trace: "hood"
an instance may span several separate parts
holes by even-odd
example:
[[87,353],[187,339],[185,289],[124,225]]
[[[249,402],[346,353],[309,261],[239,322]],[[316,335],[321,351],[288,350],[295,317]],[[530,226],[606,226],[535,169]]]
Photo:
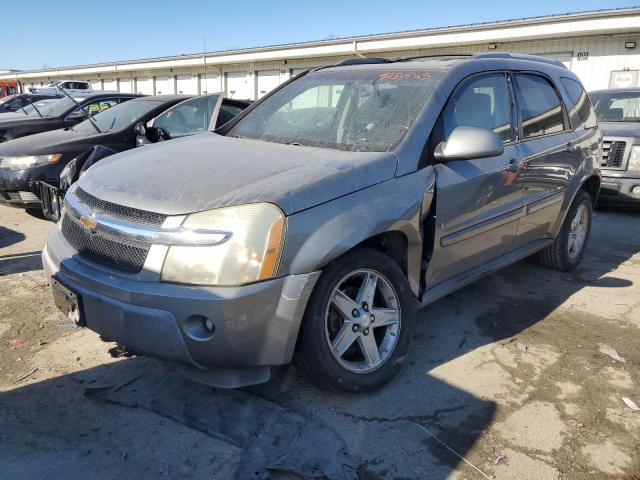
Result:
[[599,122],[599,126],[604,136],[621,137],[635,137],[640,138],[640,122]]
[[288,215],[392,178],[398,164],[394,153],[373,153],[349,152],[320,148],[285,145],[255,140],[226,137],[210,132],[189,137],[142,147],[109,157],[92,167],[77,183],[81,188],[100,199],[122,205],[169,215],[183,214],[234,205],[259,202],[275,203]]
[[5,127],[10,127],[16,125],[39,122],[45,123],[50,121],[57,120],[57,118],[33,116],[26,115],[22,113],[2,113],[0,116],[0,128]]
[[67,129],[60,129],[36,134],[8,141],[0,144],[0,157],[9,156],[32,155],[38,155],[56,153],[66,153],[86,150],[86,144],[97,144],[105,136],[97,134],[89,135]]

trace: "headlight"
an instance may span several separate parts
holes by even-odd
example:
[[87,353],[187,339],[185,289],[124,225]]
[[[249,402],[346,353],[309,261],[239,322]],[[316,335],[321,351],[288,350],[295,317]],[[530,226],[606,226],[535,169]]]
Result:
[[631,149],[628,165],[628,170],[640,170],[640,145],[634,145]]
[[0,157],[0,168],[8,168],[12,170],[23,170],[34,166],[46,164],[51,164],[56,162],[61,158],[62,154],[58,153],[53,154],[26,156],[14,156]]
[[284,241],[285,227],[285,218],[279,208],[269,202],[222,208],[189,215],[182,224],[185,229],[196,230],[214,230],[230,232],[231,236],[223,243],[211,246],[173,246],[169,248],[162,271],[161,277],[162,281],[191,284],[236,286],[270,278],[276,275]]

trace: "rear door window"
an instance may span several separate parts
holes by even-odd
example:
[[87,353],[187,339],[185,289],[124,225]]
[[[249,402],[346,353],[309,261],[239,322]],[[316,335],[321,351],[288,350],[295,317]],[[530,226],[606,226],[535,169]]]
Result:
[[523,74],[514,75],[516,96],[521,120],[524,139],[538,137],[544,135],[562,132],[568,127],[565,123],[561,100],[551,83],[545,78],[537,75]]
[[514,137],[511,125],[511,110],[505,74],[488,74],[487,75],[475,76],[465,81],[454,91],[442,113],[441,119],[443,131],[442,136],[445,141],[457,126],[470,126],[494,131],[505,143],[512,141]]
[[562,77],[561,81],[576,110],[577,116],[580,123],[579,127],[586,128],[592,128],[597,126],[596,116],[591,102],[586,92],[580,83],[570,78]]

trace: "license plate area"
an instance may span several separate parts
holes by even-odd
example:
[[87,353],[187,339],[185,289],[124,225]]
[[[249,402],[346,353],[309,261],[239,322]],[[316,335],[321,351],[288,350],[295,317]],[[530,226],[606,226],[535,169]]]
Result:
[[84,326],[85,324],[84,316],[82,310],[81,297],[63,285],[53,277],[51,283],[53,293],[54,303],[59,310],[72,322],[78,326]]
[[64,196],[66,192],[66,189],[61,189],[42,181],[37,182],[40,194],[44,216],[49,219],[55,221],[59,220],[64,200]]

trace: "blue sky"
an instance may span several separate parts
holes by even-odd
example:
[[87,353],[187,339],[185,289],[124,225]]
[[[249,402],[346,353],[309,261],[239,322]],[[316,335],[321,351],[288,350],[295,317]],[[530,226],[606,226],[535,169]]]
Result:
[[0,49],[0,68],[28,69],[104,62],[201,52],[205,35],[209,51],[297,42],[355,35],[380,33],[589,10],[627,7],[640,4],[636,1],[567,0],[552,2],[509,0],[486,2],[475,0],[435,1],[429,0],[333,0],[295,1],[241,0],[233,2],[150,1],[120,0],[70,2],[71,9],[64,8],[68,2],[33,0],[28,2],[28,8],[17,8],[11,19],[11,2],[4,7],[0,22],[4,48]]

